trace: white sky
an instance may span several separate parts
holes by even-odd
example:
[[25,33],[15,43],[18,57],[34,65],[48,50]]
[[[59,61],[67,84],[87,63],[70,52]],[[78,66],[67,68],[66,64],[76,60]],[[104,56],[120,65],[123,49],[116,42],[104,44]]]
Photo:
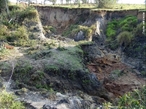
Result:
[[[123,3],[136,4],[144,4],[145,0],[119,0],[118,3]],[[9,0],[12,2],[16,2],[16,0]],[[42,0],[36,0],[39,2],[44,1]],[[60,0],[57,0],[58,3]]]

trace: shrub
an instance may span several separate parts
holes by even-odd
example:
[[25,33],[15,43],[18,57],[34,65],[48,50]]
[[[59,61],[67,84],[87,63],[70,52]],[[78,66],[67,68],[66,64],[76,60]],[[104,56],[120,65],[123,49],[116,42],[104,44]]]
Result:
[[11,40],[11,41],[18,40],[23,40],[21,39],[26,40],[28,40],[28,35],[27,30],[25,26],[22,26],[18,28],[16,32],[12,33]]
[[[133,31],[133,32],[135,36],[144,36],[143,31],[143,23],[138,24],[137,26]],[[146,28],[146,25],[145,26]]]
[[121,32],[117,37],[117,40],[120,45],[124,44],[126,46],[127,45],[132,41],[133,37],[132,33],[131,33],[127,31],[123,31],[125,32]]
[[0,109],[25,109],[25,108],[21,102],[15,100],[15,96],[6,92],[7,91],[2,91],[0,94]]
[[91,38],[89,37],[91,37],[93,33],[92,29],[88,28],[85,32],[86,38],[87,40]]
[[0,27],[0,40],[6,40],[6,36],[10,35],[9,34],[9,32],[6,26],[1,24]]
[[23,20],[26,18],[30,20],[32,19],[35,20],[36,20],[38,15],[36,9],[32,7],[29,7],[23,10],[17,10],[17,13],[15,14],[18,14],[19,18],[18,17],[19,22],[25,21]]
[[83,31],[86,37],[86,39],[87,39],[91,38],[89,37],[92,36],[93,32],[95,31],[96,27],[95,25],[91,25],[90,27],[86,26],[78,25],[71,25],[65,32],[64,31],[62,35],[65,36],[71,36],[71,37],[78,33],[79,31]]
[[142,89],[138,90],[134,90],[134,92],[128,93],[121,97],[120,98],[118,102],[118,109],[145,109],[146,107],[146,87],[145,85]]
[[51,26],[44,26],[45,31],[49,31],[48,30],[54,33],[56,32],[56,31],[55,27]]
[[132,31],[134,29],[138,22],[137,18],[134,16],[126,16],[125,18],[120,20],[119,23],[119,27],[121,27],[122,31]]
[[115,30],[111,28],[107,28],[106,34],[108,38],[113,38],[116,34],[116,30]]
[[118,21],[114,20],[110,22],[107,24],[106,34],[107,38],[114,38],[114,37],[116,34],[117,33],[116,30],[118,26]]

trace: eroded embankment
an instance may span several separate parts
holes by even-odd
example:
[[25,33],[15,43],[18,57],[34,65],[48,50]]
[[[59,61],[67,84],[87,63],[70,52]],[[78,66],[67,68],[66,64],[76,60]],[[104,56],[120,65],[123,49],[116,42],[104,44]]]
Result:
[[[11,69],[14,68],[14,73],[12,77],[12,82],[11,86],[14,90],[15,94],[19,95],[25,102],[29,103],[35,107],[40,103],[39,107],[45,109],[51,107],[59,109],[67,108],[68,109],[77,107],[80,109],[85,109],[87,108],[96,109],[98,105],[106,101],[111,101],[127,92],[139,87],[146,82],[135,75],[133,69],[129,68],[128,66],[121,62],[121,57],[120,57],[104,47],[104,40],[102,40],[101,49],[98,44],[101,43],[101,40],[90,42],[83,42],[82,44],[74,41],[70,39],[51,33],[49,38],[47,37],[43,40],[38,40],[39,35],[35,35],[34,39],[38,41],[36,45],[28,47],[21,47],[14,52],[16,50],[9,50],[10,54],[15,53],[17,54],[15,60],[12,60],[13,55],[6,60],[1,60],[0,67],[1,67],[0,72],[7,82],[12,73]],[[97,35],[94,33],[90,35],[94,36],[100,36],[105,38],[102,30],[104,30],[107,22],[114,18],[118,19],[123,17],[127,15],[132,15],[137,16],[140,21],[142,17],[138,17],[142,14],[137,12],[139,10],[119,11],[106,11],[102,10],[98,11],[92,11],[88,9],[69,9],[49,7],[36,7],[40,15],[41,21],[38,25],[40,29],[38,30],[39,34],[43,32],[42,28],[43,26],[50,25],[57,29],[56,34],[61,34],[65,30],[72,24],[91,26],[92,24],[96,24],[95,32],[99,35]],[[35,24],[32,31],[33,32],[38,28]],[[30,23],[28,29],[32,26]],[[45,98],[48,102],[44,101]],[[63,104],[63,107],[59,106]],[[17,55],[20,54],[19,57]],[[68,93],[72,93],[68,95]],[[38,100],[36,96],[38,96]]]
[[40,6],[36,6],[36,8],[38,11],[40,15],[40,19],[41,19],[43,25],[51,25],[59,30],[58,32],[61,33],[61,30],[64,30],[69,26],[72,24],[77,24],[75,23],[82,24],[89,24],[90,26],[90,22],[94,22],[101,18],[104,19],[105,25],[106,23],[106,22],[111,20],[112,19],[118,19],[124,17],[128,15],[137,16],[138,19],[141,20],[142,20],[142,12],[141,12],[138,10],[117,10],[113,11],[103,10],[99,10],[83,9],[79,8],[73,9],[66,8],[54,7]]

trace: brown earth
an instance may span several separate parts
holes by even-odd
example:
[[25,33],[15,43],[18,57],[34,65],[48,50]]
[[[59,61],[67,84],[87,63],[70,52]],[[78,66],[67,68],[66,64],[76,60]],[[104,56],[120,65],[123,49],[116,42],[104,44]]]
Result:
[[117,97],[122,96],[122,95],[135,89],[137,89],[146,84],[146,80],[143,79],[145,78],[138,77],[133,69],[130,68],[124,64],[117,60],[110,60],[106,57],[102,57],[100,58],[95,58],[93,62],[88,64],[87,66],[90,72],[92,72],[96,74],[99,81],[103,83],[104,87],[112,94],[111,99]]

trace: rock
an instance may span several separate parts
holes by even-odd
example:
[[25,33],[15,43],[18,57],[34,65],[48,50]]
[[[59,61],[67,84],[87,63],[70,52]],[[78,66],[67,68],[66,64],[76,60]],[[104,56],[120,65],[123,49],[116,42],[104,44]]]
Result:
[[2,82],[0,80],[0,88],[4,87],[3,86]]
[[50,104],[45,105],[47,104],[43,105],[43,109],[58,109],[55,107],[48,105]]
[[85,39],[85,37],[83,31],[79,31],[75,37],[74,38],[75,41],[80,41]]
[[57,105],[64,103],[69,104],[69,100],[67,99],[61,99],[61,100],[57,102]]
[[57,91],[56,96],[59,97],[66,98],[67,96],[68,95],[64,95],[58,92]]

